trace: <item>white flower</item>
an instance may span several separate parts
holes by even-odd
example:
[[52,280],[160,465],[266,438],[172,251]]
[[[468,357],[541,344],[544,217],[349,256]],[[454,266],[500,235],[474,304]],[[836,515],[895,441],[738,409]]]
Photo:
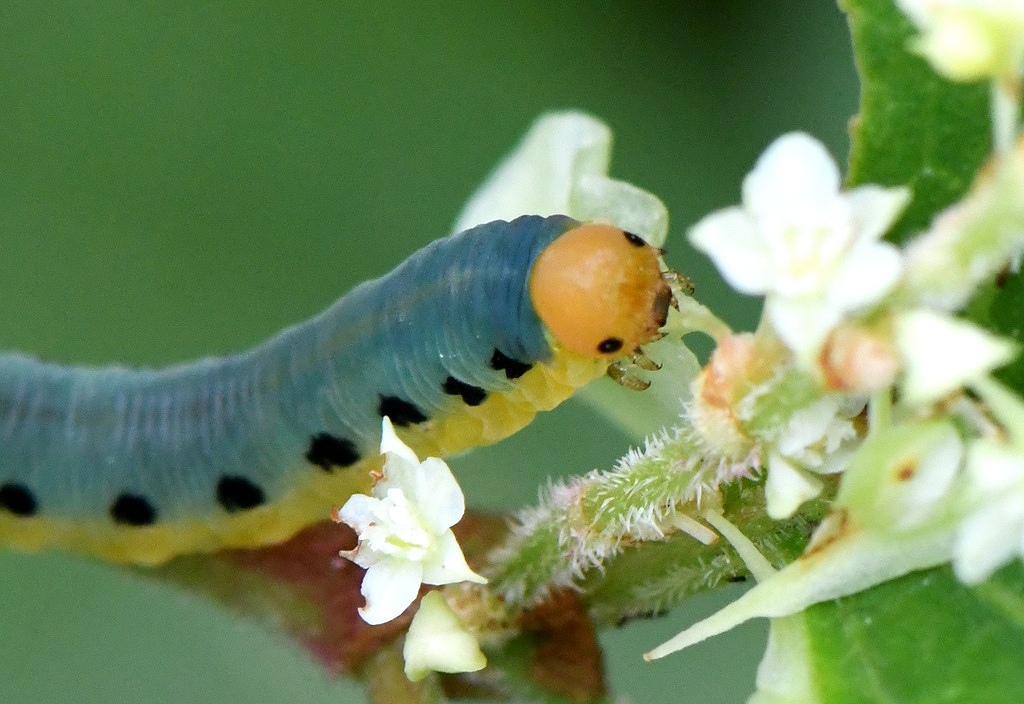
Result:
[[354,550],[340,552],[344,556],[367,570],[360,588],[367,604],[358,610],[368,624],[384,623],[398,617],[416,598],[421,583],[439,585],[464,581],[487,582],[469,568],[450,528],[461,519],[465,509],[464,497],[448,466],[441,459],[429,458],[421,463],[411,449],[399,440],[389,419],[385,417],[382,424],[381,454],[387,455],[381,478],[375,485],[371,496],[354,494],[337,513],[338,520],[352,526],[360,541]]
[[839,191],[840,177],[837,166],[820,143],[803,133],[791,133],[778,138],[764,153],[743,183],[743,205],[724,209],[705,217],[689,232],[692,245],[710,256],[728,283],[742,293],[767,295],[765,312],[775,331],[804,364],[811,364],[827,335],[847,314],[875,304],[894,286],[901,272],[900,254],[893,245],[878,241],[908,201],[907,189],[863,186],[846,193]]
[[904,360],[905,370],[901,386],[901,399],[908,404],[920,404],[935,401],[1013,359],[1017,351],[1012,342],[995,336],[968,322],[955,319],[947,315],[923,309],[917,309],[898,314],[895,326],[895,342]]
[[969,451],[966,469],[967,488],[965,501],[974,507],[958,527],[953,555],[954,570],[960,580],[968,584],[975,584],[985,580],[993,572],[1014,558],[1024,555],[1024,454],[1014,451],[1002,443],[989,440],[979,440],[972,445]]
[[471,198],[457,219],[454,228],[455,232],[498,219],[511,219],[524,214],[548,215],[563,214],[580,220],[607,222],[639,235],[652,245],[659,246],[664,242],[668,227],[667,209],[657,197],[635,186],[608,177],[612,139],[611,130],[599,120],[582,112],[559,112],[541,116],[514,150],[502,162]]
[[403,650],[405,675],[413,682],[422,679],[432,672],[474,672],[486,667],[486,659],[476,639],[465,627],[450,607],[440,592],[432,591],[423,597],[407,633]]
[[862,404],[854,404],[857,409],[843,407],[840,396],[833,395],[824,397],[793,413],[772,443],[768,456],[768,476],[765,484],[767,512],[773,519],[789,518],[806,501],[818,495],[824,485],[813,475],[834,473],[844,470],[848,455],[842,445],[857,436],[849,417],[857,415]]
[[1024,56],[1024,4],[1017,0],[898,0],[899,7],[922,31],[913,48],[926,58],[937,72],[952,80],[971,81],[989,77],[1010,76],[1019,72]]

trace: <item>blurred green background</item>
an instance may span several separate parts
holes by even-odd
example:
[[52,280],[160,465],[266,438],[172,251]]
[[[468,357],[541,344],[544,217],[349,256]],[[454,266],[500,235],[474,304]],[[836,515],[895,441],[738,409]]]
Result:
[[[416,248],[445,233],[466,197],[541,112],[554,108],[580,107],[606,120],[616,132],[613,174],[661,195],[673,216],[668,261],[697,280],[698,294],[739,327],[754,324],[758,303],[732,295],[682,238],[688,225],[708,211],[737,201],[740,181],[761,150],[779,133],[798,128],[819,136],[842,161],[857,90],[844,19],[832,2],[710,0],[659,3],[463,2],[37,2],[7,3],[0,11],[0,326],[3,345],[65,362],[159,364],[239,350],[317,311],[361,279],[385,272]],[[362,701],[359,688],[329,680],[285,639],[186,595],[77,558],[0,552],[0,702],[307,703]],[[766,628],[759,623],[649,666],[639,654],[735,593],[699,599],[663,618],[603,634],[612,686],[634,702],[739,702],[750,691]],[[497,447],[480,450],[455,462],[473,506],[510,508],[531,501],[545,476],[608,466],[631,442],[580,405],[570,403]]]

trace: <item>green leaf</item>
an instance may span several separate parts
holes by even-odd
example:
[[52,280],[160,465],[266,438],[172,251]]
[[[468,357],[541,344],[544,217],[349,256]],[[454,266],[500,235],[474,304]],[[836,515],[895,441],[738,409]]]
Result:
[[873,183],[889,186],[907,185],[913,189],[913,199],[889,237],[901,242],[927,225],[937,212],[959,198],[968,189],[977,170],[991,150],[988,92],[985,84],[953,84],[939,77],[924,61],[907,49],[915,30],[891,0],[840,0],[840,6],[848,13],[857,68],[861,78],[861,110],[852,127],[852,144],[848,177],[849,185]]
[[1024,569],[1017,562],[974,589],[960,584],[948,567],[915,573],[853,596],[811,608],[804,616],[815,679],[821,702],[869,704],[967,702],[979,704],[1021,701],[1021,685],[1024,675]]

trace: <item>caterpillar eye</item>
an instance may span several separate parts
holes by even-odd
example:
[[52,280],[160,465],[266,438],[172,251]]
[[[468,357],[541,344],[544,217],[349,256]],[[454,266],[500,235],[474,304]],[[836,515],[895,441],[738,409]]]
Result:
[[638,247],[643,247],[647,246],[647,242],[639,236],[633,233],[625,231],[623,233],[628,242],[632,245]]
[[620,351],[623,346],[623,342],[621,339],[613,337],[609,337],[599,343],[597,348],[599,353],[604,354],[609,354]]

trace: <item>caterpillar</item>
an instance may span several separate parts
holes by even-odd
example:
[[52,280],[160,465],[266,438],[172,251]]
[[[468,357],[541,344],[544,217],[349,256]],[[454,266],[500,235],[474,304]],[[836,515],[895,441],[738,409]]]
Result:
[[430,244],[383,277],[359,285],[320,314],[240,354],[156,369],[66,367],[17,353],[0,354],[0,543],[25,549],[52,547],[82,552],[116,562],[158,564],[179,554],[276,543],[325,516],[351,493],[370,489],[370,471],[379,465],[378,446],[382,416],[387,416],[418,455],[445,456],[508,436],[606,370],[611,362],[656,337],[673,296],[660,270],[659,253],[639,237],[607,225],[578,222],[565,216],[525,216],[482,225]]

